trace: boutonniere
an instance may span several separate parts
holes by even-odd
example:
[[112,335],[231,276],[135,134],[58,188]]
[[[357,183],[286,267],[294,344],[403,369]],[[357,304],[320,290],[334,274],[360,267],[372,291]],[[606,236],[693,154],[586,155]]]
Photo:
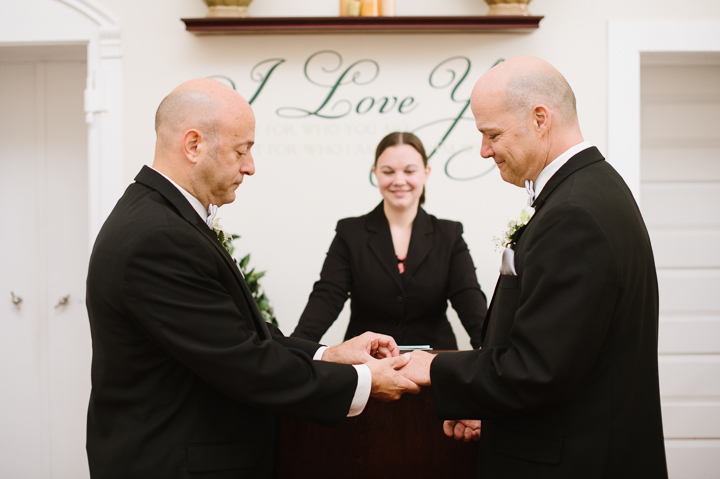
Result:
[[493,242],[495,243],[497,251],[501,251],[507,248],[513,249],[517,241],[519,233],[528,223],[535,213],[535,207],[529,206],[521,210],[520,214],[515,217],[509,219],[506,231],[504,233],[501,237],[493,237]]
[[240,236],[231,234],[223,229],[219,222],[220,218],[216,216],[213,220],[213,224],[212,229],[216,235],[218,239],[226,251],[231,255],[233,254],[234,248],[232,244],[232,241]]

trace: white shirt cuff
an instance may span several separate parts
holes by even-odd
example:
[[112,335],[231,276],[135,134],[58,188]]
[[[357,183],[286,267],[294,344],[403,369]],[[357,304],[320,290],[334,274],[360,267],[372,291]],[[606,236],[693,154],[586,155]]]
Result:
[[[352,417],[360,415],[363,411],[368,401],[372,385],[372,376],[369,368],[365,365],[354,365],[358,375],[358,380],[356,390],[347,417]],[[324,352],[329,347],[325,346],[321,346],[316,352],[312,360],[321,360]]]
[[372,376],[369,367],[363,364],[361,365],[353,365],[356,369],[358,376],[358,381],[354,397],[353,398],[349,412],[347,417],[353,417],[361,414],[366,406],[371,391],[372,383]]
[[316,352],[314,356],[313,355],[313,360],[321,360],[325,350],[329,348],[326,346],[321,346]]

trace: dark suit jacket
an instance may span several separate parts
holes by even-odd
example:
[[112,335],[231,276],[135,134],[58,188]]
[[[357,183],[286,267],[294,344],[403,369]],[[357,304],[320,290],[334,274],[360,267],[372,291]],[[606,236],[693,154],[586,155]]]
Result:
[[576,154],[547,183],[535,203],[537,212],[521,234],[514,251],[517,276],[501,275],[490,307],[481,350],[440,355],[432,362],[431,377],[438,414],[444,419],[482,418],[480,477],[493,478],[606,478],[651,479],[667,477],[660,406],[657,356],[658,288],[652,248],[641,214],[626,184],[595,147]]
[[470,336],[473,347],[479,347],[481,328],[486,312],[486,300],[477,281],[474,264],[462,236],[462,225],[456,222],[438,219],[419,208],[413,225],[404,274],[400,274],[388,222],[381,204],[365,216],[340,220],[337,225],[336,236],[331,245],[322,269],[320,280],[316,282],[305,309],[292,336],[318,341],[336,319],[348,297],[351,296],[351,317],[345,339],[370,331],[391,335],[398,344],[415,345],[429,344],[435,349],[457,349],[457,343],[446,314],[448,298]]
[[265,478],[274,476],[276,413],[285,413],[315,421],[338,423],[346,416],[356,388],[357,374],[352,366],[312,361],[319,344],[283,336],[278,330],[264,322],[237,267],[211,231],[180,192],[158,173],[145,166],[111,213],[98,236],[91,256],[87,284],[87,303],[93,339],[92,386],[87,425],[87,449],[91,474],[94,479],[167,478]]

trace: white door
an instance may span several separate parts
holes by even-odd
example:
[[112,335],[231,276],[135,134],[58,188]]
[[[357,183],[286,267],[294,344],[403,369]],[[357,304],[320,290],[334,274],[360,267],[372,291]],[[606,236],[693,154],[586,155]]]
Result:
[[[90,385],[89,368],[91,355],[89,329],[84,302],[84,282],[89,254],[88,229],[87,127],[84,120],[83,95],[87,74],[85,62],[86,47],[0,47],[0,220],[2,235],[0,239],[0,420],[0,478],[62,478],[72,479],[88,477],[85,449],[85,424]],[[11,291],[21,303],[14,304]]]
[[661,392],[669,471],[672,479],[720,478],[720,54],[700,53],[646,53],[641,58],[641,206],[653,243],[660,288],[660,330],[659,343]]

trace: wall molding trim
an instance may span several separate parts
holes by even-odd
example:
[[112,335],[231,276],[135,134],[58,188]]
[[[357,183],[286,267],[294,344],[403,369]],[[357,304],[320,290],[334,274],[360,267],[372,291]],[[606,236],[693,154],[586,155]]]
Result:
[[99,26],[104,27],[118,27],[118,22],[111,14],[101,7],[90,0],[57,0],[60,2],[72,7],[92,20]]
[[[123,188],[122,119],[122,57],[120,25],[116,18],[92,0],[39,0],[31,2],[17,2],[10,15],[0,17],[0,46],[27,45],[50,46],[71,43],[87,44],[87,74],[84,101],[85,116],[88,127],[89,244],[92,245],[99,229],[121,195]],[[37,15],[39,8],[46,9],[56,15]]]
[[641,53],[652,52],[720,52],[720,21],[651,21],[613,20],[608,22],[608,160],[624,178],[639,203],[640,199],[640,155],[641,149],[640,96],[640,81]]

